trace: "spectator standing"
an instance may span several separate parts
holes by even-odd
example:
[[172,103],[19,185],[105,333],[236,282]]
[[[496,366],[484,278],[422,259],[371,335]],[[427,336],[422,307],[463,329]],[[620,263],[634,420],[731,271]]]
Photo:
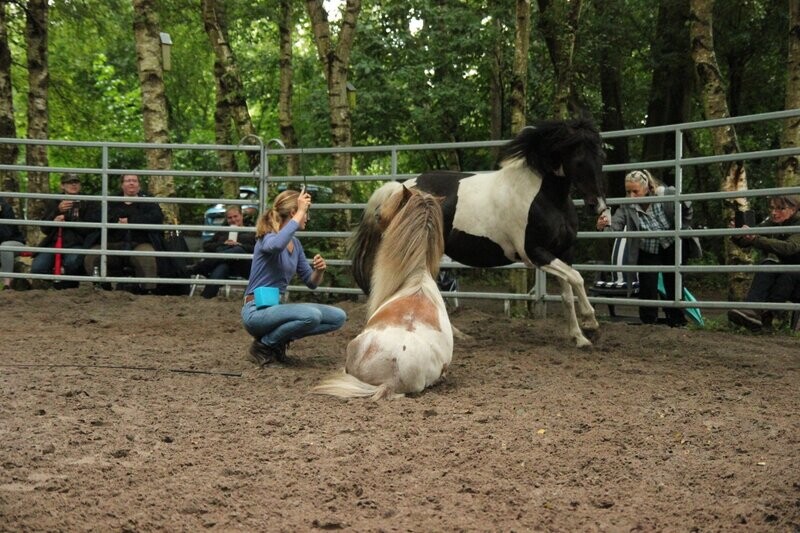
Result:
[[[597,219],[597,230],[657,231],[674,229],[674,203],[668,199],[664,201],[621,205],[610,219],[602,215]],[[626,248],[627,264],[646,265],[673,265],[675,261],[675,244],[672,237],[648,237],[629,237]],[[635,170],[625,176],[626,197],[639,198],[675,194],[675,188],[662,186],[647,170]],[[649,300],[658,300],[658,272],[638,272],[640,287],[639,298]],[[680,327],[686,325],[687,321],[681,309],[673,308],[663,308],[667,324],[672,327]],[[649,307],[639,306],[640,321],[645,324],[656,324],[658,317],[658,307]],[[684,239],[684,258],[696,258],[701,256],[699,239]],[[667,300],[675,300],[675,273],[665,271],[662,275]],[[682,202],[682,229],[690,228],[693,214],[691,202]]]

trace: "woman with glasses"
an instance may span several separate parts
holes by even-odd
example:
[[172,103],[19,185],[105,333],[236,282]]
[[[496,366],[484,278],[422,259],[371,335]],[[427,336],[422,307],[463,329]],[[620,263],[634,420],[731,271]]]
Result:
[[[739,235],[732,238],[733,242],[742,248],[754,248],[760,251],[763,257],[761,264],[800,264],[800,214],[797,210],[800,206],[800,195],[785,195],[770,198],[770,216],[756,227],[786,227],[786,233],[762,235]],[[746,302],[765,302],[780,303],[788,301],[800,302],[800,272],[756,272],[745,299]],[[763,328],[770,328],[774,317],[771,311],[760,311],[749,309],[734,309],[728,312],[729,322],[757,332]],[[743,224],[742,228],[750,227]]]

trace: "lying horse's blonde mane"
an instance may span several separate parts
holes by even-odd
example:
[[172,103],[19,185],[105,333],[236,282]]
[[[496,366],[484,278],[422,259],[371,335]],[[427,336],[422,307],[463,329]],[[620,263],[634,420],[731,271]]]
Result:
[[380,216],[382,223],[388,223],[378,250],[372,274],[371,291],[368,308],[368,317],[388,299],[405,286],[420,285],[424,276],[429,273],[433,278],[438,274],[440,261],[444,252],[443,217],[439,199],[426,193],[404,189],[398,191],[381,207]]

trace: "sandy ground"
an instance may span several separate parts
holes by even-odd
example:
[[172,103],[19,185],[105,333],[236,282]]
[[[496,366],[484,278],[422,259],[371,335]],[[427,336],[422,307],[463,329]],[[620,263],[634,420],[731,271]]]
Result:
[[312,395],[309,388],[343,364],[344,347],[365,322],[363,304],[342,302],[350,318],[342,332],[293,343],[290,353],[302,360],[299,366],[258,369],[244,358],[249,339],[239,324],[239,299],[139,296],[84,288],[66,291],[0,292],[1,341],[0,380],[0,529],[7,531],[197,531],[202,529],[264,531],[350,530],[368,531],[800,531],[800,339],[793,337],[606,323],[593,351],[572,348],[557,317],[544,320],[512,319],[485,311],[477,301],[453,314],[453,323],[474,338],[458,342],[447,381],[417,396],[389,402],[345,401]]

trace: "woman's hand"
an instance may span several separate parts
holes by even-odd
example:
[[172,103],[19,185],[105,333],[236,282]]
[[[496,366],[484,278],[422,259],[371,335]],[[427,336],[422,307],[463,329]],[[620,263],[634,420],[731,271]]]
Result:
[[299,195],[297,201],[298,209],[298,213],[306,214],[308,211],[312,202],[311,195],[303,189]]
[[325,260],[318,254],[313,257],[311,264],[313,270],[310,280],[314,285],[318,286],[321,284],[324,274],[324,272],[327,267]]
[[320,272],[324,271],[327,267],[325,260],[323,259],[321,255],[318,254],[313,257],[312,262],[312,268],[316,271],[320,271]]
[[297,208],[292,217],[300,226],[300,229],[304,229],[307,219],[308,213],[311,203],[311,195],[305,191],[304,187],[297,198]]
[[607,216],[603,214],[602,214],[597,218],[596,228],[601,231],[610,224],[610,222]]
[[[756,236],[757,235],[749,234],[745,234],[747,235],[743,235],[739,236],[740,239],[748,243],[753,243],[751,242],[755,240]],[[743,225],[742,224],[741,229],[748,229],[751,228],[747,225]]]

